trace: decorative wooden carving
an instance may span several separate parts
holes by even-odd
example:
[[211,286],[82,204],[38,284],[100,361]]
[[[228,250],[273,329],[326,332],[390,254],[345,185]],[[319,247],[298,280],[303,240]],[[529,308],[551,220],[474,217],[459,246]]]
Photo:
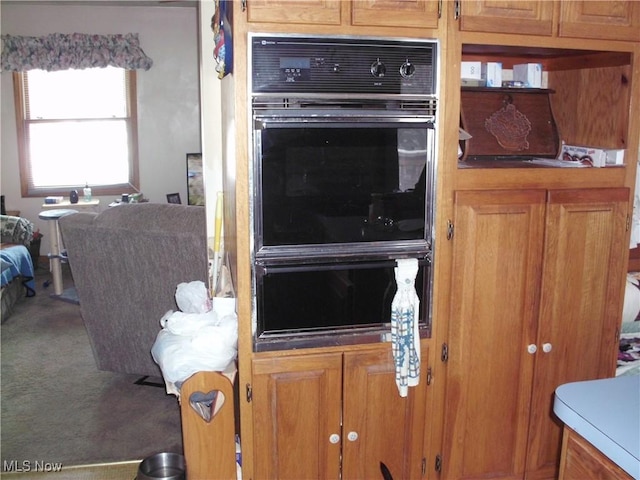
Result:
[[497,159],[504,160],[536,157],[557,158],[560,147],[559,135],[551,109],[550,96],[554,91],[544,89],[463,87],[461,93],[461,127],[472,137],[460,143],[463,150],[463,160],[488,160]]
[[484,124],[487,131],[495,137],[501,147],[508,151],[520,152],[529,149],[529,143],[527,138],[531,130],[531,123],[527,117],[517,109],[513,103],[513,99],[511,95],[504,96],[504,107],[494,113],[486,119]]

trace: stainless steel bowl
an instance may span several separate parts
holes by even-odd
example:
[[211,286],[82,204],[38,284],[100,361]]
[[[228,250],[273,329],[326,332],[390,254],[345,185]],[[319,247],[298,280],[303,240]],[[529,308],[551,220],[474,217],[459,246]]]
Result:
[[136,480],[185,480],[185,463],[184,456],[179,454],[163,452],[155,454],[146,458],[140,463],[137,474]]

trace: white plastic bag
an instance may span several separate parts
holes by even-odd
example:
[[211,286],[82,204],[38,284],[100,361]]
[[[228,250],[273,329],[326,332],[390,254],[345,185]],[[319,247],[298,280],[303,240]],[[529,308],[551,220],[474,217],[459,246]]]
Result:
[[194,281],[181,283],[177,286],[175,295],[176,303],[180,311],[187,313],[196,313],[196,314],[209,312],[212,308],[211,300],[208,295],[208,290],[203,281]]
[[[152,356],[161,369],[165,383],[167,392],[178,396],[181,383],[194,374],[200,371],[223,371],[235,360],[237,353],[237,316],[235,312],[235,298],[219,298],[209,299],[207,291],[202,282],[191,282],[187,284],[180,284],[176,290],[176,301],[178,305],[191,311],[167,312],[160,321],[162,329],[158,334],[151,350]],[[207,301],[211,308],[205,311]]]

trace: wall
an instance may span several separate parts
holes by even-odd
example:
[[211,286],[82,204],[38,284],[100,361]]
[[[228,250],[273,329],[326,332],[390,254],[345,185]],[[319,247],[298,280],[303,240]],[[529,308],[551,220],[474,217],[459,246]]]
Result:
[[215,45],[213,32],[211,28],[212,18],[215,13],[215,6],[213,0],[200,0],[199,5],[200,37],[200,51],[201,113],[202,147],[207,216],[207,229],[209,240],[209,245],[213,250],[213,239],[215,232],[215,218],[217,198],[217,193],[222,191],[222,146],[221,103],[221,82],[215,69],[216,65],[213,55]]
[[[153,202],[166,202],[166,193],[179,192],[183,203],[187,203],[186,153],[201,151],[199,68],[198,32],[199,28],[198,9],[193,6],[184,7],[40,5],[20,5],[0,2],[1,32],[5,34],[38,36],[50,33],[138,33],[143,51],[155,61],[152,69],[138,71],[138,103],[140,187],[146,198]],[[19,210],[45,233],[41,254],[46,254],[49,248],[47,223],[37,218],[43,198],[21,198],[18,164],[12,74],[5,71],[0,74],[1,86],[1,190],[8,210]],[[105,208],[115,197],[96,197],[101,199],[101,209]]]

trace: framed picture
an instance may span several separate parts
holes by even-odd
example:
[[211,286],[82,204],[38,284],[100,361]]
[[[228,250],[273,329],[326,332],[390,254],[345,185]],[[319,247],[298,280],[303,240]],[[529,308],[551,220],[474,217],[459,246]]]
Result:
[[168,203],[179,204],[181,204],[180,194],[178,193],[176,193],[166,194]]
[[205,205],[205,198],[203,174],[203,168],[202,155],[199,153],[190,153],[186,155],[187,165],[188,200],[188,205]]

